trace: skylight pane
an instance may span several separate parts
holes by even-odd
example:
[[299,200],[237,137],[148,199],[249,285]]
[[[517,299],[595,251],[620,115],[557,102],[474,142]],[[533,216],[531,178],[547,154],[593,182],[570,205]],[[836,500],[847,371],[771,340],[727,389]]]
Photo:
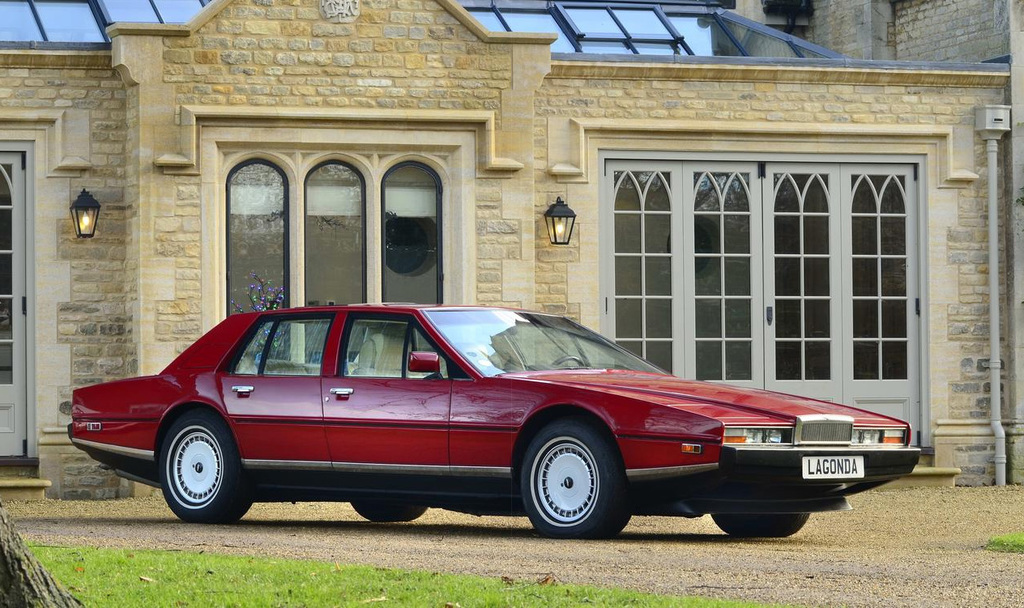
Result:
[[515,32],[546,33],[557,33],[559,37],[551,46],[551,52],[573,53],[575,49],[565,34],[557,24],[551,14],[546,12],[540,13],[502,11],[502,15],[511,28]]
[[655,39],[670,39],[671,35],[653,9],[613,9],[614,14],[632,38]]
[[583,53],[608,54],[635,54],[630,50],[622,43],[612,42],[591,42],[583,41],[581,44]]
[[639,53],[645,55],[674,55],[676,52],[674,45],[667,43],[633,43]]
[[156,5],[165,23],[186,23],[203,8],[200,0],[156,0]]
[[605,37],[612,38],[623,38],[624,34],[606,10],[602,8],[597,9],[570,8],[565,11],[582,33],[597,38]]
[[158,22],[157,16],[154,12],[151,4],[146,0],[102,0],[108,15],[112,22],[123,22],[154,23]]
[[67,2],[48,0],[36,0],[35,5],[49,41],[66,42],[105,42],[104,38],[92,10],[86,2]]
[[726,25],[751,57],[775,57],[784,58],[797,57],[797,55],[785,40],[759,32],[743,25],[727,20]]
[[0,40],[9,41],[39,41],[43,39],[26,0],[0,0]]
[[486,10],[484,11],[469,11],[484,27],[493,32],[503,32],[507,30],[501,23],[497,16],[490,10]]
[[670,21],[696,56],[742,56],[742,53],[719,26],[713,18],[698,16],[669,16]]

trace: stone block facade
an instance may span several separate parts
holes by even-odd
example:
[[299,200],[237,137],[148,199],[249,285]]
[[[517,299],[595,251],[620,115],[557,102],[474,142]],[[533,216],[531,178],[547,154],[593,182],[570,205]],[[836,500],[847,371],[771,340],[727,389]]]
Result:
[[896,58],[905,61],[937,61],[978,62],[1010,54],[1008,8],[1007,0],[901,0],[893,3],[892,10],[891,41],[896,50]]
[[[1005,102],[1006,70],[921,66],[896,69],[817,62],[811,67],[729,63],[553,61],[547,48],[552,36],[488,33],[451,0],[370,0],[352,24],[332,24],[322,18],[316,0],[216,0],[186,26],[113,26],[111,52],[68,51],[64,55],[25,50],[0,52],[0,126],[34,124],[20,140],[35,147],[36,337],[35,419],[43,474],[54,481],[54,496],[108,498],[130,492],[129,486],[92,467],[60,437],[73,387],[158,370],[225,315],[225,183],[231,167],[255,158],[271,160],[285,172],[292,201],[301,201],[304,176],[323,159],[341,160],[360,169],[367,185],[368,251],[379,250],[380,183],[388,168],[409,159],[429,165],[442,176],[446,251],[445,301],[516,306],[565,313],[595,328],[602,324],[600,259],[609,245],[600,239],[602,153],[621,152],[653,158],[685,155],[752,159],[825,155],[850,159],[911,158],[921,167],[929,289],[923,339],[929,348],[926,425],[935,435],[938,464],[962,467],[961,484],[991,483],[990,436],[986,436],[987,271],[985,217],[984,147],[973,132],[974,107]],[[67,219],[67,204],[84,187],[103,203],[97,238],[76,242]],[[561,195],[579,214],[571,247],[549,245],[541,215]],[[368,255],[368,300],[380,300],[380,263]],[[815,16],[833,15],[831,38],[854,27],[822,1]],[[840,40],[814,40],[847,53]],[[53,151],[55,129],[63,135],[60,151]],[[301,291],[301,278],[287,287]]]

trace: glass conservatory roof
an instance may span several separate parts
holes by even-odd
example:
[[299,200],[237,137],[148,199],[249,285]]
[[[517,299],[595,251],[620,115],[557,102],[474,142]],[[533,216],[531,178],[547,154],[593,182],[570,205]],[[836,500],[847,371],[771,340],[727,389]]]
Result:
[[843,58],[843,55],[742,17],[711,2],[668,0],[647,3],[628,0],[617,2],[557,2],[530,0],[460,0],[464,7],[490,31],[528,32],[535,33],[545,32],[559,34],[552,47],[554,53],[635,54],[644,55],[737,56],[784,58]]
[[98,43],[110,42],[104,31],[113,22],[156,23],[185,23],[211,0],[0,0],[0,41],[9,42]]
[[[762,57],[791,58],[838,58],[842,55],[742,17],[722,8],[716,0],[663,0],[649,3],[639,0],[599,1],[591,0],[556,2],[549,0],[460,0],[463,6],[489,30],[499,32],[555,33],[559,37],[551,46],[553,53],[569,53]],[[0,0],[0,43],[72,45],[110,42],[104,30],[114,22],[153,23],[185,23],[212,0]]]

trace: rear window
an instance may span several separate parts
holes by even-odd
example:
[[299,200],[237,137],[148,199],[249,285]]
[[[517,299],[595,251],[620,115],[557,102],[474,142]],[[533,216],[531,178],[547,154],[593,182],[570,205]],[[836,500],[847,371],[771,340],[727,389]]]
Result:
[[322,318],[267,318],[259,323],[230,372],[237,375],[320,376],[324,350],[331,319],[323,316]]

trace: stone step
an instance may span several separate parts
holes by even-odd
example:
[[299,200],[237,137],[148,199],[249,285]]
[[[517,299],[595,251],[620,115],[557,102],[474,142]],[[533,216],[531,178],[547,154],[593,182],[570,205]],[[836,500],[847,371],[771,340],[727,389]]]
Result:
[[4,477],[0,479],[0,500],[5,501],[24,501],[43,500],[45,497],[45,491],[52,485],[50,481],[36,478],[22,477]]
[[911,474],[897,480],[888,483],[882,488],[929,487],[953,487],[957,476],[962,472],[958,467],[941,467],[929,466],[918,464]]

